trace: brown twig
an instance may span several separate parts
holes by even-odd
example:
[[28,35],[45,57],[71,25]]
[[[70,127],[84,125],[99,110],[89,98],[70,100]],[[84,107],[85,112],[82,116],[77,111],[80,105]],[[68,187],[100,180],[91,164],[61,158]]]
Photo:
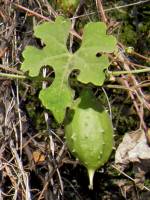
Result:
[[149,58],[138,53],[134,51],[131,53],[134,54],[134,55],[139,57],[149,62],[150,62],[150,58]]
[[99,14],[102,21],[107,24],[108,21],[105,13],[102,5],[102,0],[96,0],[97,9]]
[[26,11],[26,12],[31,14],[41,19],[43,19],[47,21],[53,21],[51,19],[42,15],[27,8],[21,5],[14,3],[13,4],[14,6],[21,9],[22,10]]

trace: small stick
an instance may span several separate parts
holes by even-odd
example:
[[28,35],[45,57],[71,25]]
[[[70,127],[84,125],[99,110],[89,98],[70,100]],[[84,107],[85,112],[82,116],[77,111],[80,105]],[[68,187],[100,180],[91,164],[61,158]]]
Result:
[[102,5],[102,0],[96,0],[97,10],[98,8],[98,13],[99,13],[101,17],[103,22],[107,24],[108,21],[105,13]]
[[33,15],[39,18],[41,18],[47,21],[53,21],[47,17],[46,17],[42,15],[27,8],[18,4],[14,3],[13,2],[14,7],[15,5],[16,7],[21,9],[32,14]]

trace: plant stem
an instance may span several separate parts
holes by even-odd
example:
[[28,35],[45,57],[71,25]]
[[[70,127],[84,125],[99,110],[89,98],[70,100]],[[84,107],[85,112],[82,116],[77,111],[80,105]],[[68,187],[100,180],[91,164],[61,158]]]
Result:
[[113,85],[109,84],[107,85],[103,85],[104,88],[120,89],[129,90],[132,92],[134,91],[132,90],[134,89],[123,86],[119,85]]
[[18,79],[22,79],[29,78],[27,76],[23,75],[14,74],[4,73],[0,73],[0,77],[14,78]]
[[46,81],[53,81],[53,78],[51,77],[42,77],[36,76],[38,77],[33,77],[22,75],[14,74],[4,73],[0,73],[0,77],[5,77],[11,79],[26,79],[31,80]]
[[[150,72],[150,68],[146,68],[146,69],[133,70],[127,71],[108,71],[108,74],[111,75],[118,76],[124,74],[135,74],[147,72]],[[31,77],[23,75],[14,74],[4,73],[0,73],[0,76],[3,77],[11,78],[22,79],[31,79]]]
[[127,71],[108,71],[108,74],[111,75],[118,76],[124,74],[135,74],[147,72],[150,72],[150,68],[148,68],[144,69],[135,70]]

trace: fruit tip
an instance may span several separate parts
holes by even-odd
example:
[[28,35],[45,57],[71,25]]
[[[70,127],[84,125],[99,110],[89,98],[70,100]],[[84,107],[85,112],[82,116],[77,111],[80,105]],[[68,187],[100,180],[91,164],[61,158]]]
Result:
[[89,182],[89,186],[88,186],[90,190],[93,190],[93,181],[95,170],[93,169],[88,169]]

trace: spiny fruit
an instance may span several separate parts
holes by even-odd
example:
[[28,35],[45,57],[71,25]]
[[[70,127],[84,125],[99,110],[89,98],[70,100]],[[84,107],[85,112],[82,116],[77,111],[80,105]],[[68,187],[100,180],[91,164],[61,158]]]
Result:
[[73,109],[69,111],[65,123],[65,135],[67,144],[69,149],[76,158],[80,160],[83,165],[87,168],[89,177],[89,183],[90,181],[89,188],[92,189],[93,187],[93,177],[96,170],[100,167],[106,163],[112,151],[113,143],[113,127],[109,115],[105,109],[102,105],[96,98],[90,90],[86,89],[81,94],[79,99],[77,99]]
[[80,1],[81,0],[58,0],[57,3],[61,9],[62,8],[65,12],[70,11],[71,11],[75,10]]

